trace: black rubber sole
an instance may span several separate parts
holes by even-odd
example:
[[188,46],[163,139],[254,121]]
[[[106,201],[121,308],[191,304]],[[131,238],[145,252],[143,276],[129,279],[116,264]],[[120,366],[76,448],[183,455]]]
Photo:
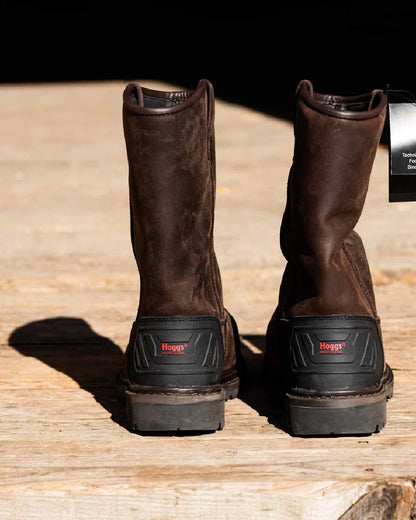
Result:
[[387,367],[385,382],[379,392],[364,395],[334,396],[306,396],[287,393],[286,398],[288,426],[293,435],[302,436],[355,435],[377,433],[386,425],[386,403],[393,395],[393,376],[391,369]]
[[225,401],[237,397],[239,386],[239,378],[235,377],[227,382],[203,388],[168,388],[158,391],[132,391],[122,384],[118,384],[119,391],[126,403],[128,426],[133,431],[149,432],[206,431],[214,431],[223,429],[225,421]]

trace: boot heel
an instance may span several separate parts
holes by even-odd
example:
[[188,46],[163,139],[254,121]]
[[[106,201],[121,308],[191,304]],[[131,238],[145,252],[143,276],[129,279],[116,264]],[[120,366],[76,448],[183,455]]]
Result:
[[128,391],[125,393],[128,424],[131,430],[142,431],[210,431],[221,430],[224,424],[225,395],[223,389],[219,391],[195,395],[184,395],[180,393],[164,393],[156,394],[136,393]]
[[286,398],[287,408],[288,425],[293,435],[305,436],[316,435],[352,435],[377,433],[386,425],[386,403],[393,393],[393,378],[391,371],[387,374],[389,379],[384,383],[380,391],[373,394],[342,397],[309,397],[287,394]]
[[[297,317],[283,323],[277,329],[269,327],[268,335],[269,349],[274,345],[277,350],[282,353],[280,370],[285,369],[286,373],[281,377],[277,377],[272,365],[267,362],[265,366],[269,382],[269,387],[273,389],[273,381],[284,381],[286,398],[288,426],[294,435],[323,435],[368,434],[380,431],[386,423],[386,401],[393,395],[393,374],[389,366],[384,363],[383,347],[377,322],[373,318],[365,316],[329,315],[327,316]],[[273,369],[267,372],[269,364]]]
[[238,378],[233,377],[223,380],[224,349],[220,323],[217,318],[206,316],[141,317],[134,324],[127,352],[127,376],[119,374],[118,387],[126,401],[127,414],[129,426],[132,430],[147,431],[211,431],[222,429],[224,424],[224,401],[238,392]]

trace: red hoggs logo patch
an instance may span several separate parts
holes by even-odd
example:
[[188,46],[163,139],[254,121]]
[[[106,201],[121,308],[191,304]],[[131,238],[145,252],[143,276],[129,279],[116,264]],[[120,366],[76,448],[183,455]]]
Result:
[[176,344],[169,344],[164,342],[162,343],[161,344],[161,350],[163,355],[184,355],[184,351],[187,346],[188,348],[188,343]]
[[343,353],[343,349],[346,345],[346,343],[344,342],[332,343],[328,343],[322,340],[319,344],[319,348],[320,354],[341,354]]

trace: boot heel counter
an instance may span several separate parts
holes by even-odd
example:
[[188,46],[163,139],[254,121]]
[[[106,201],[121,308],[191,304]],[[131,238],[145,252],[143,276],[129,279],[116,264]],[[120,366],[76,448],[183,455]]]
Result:
[[334,316],[304,317],[295,318],[290,321],[289,363],[290,379],[292,388],[299,388],[318,392],[351,392],[377,388],[382,380],[384,369],[384,357],[382,341],[377,323],[373,318],[362,316]]
[[131,383],[139,385],[164,386],[197,386],[214,384],[219,381],[223,371],[224,359],[224,348],[220,322],[217,318],[209,316],[171,316],[167,317],[152,317],[140,318],[134,323],[127,353],[128,376]]

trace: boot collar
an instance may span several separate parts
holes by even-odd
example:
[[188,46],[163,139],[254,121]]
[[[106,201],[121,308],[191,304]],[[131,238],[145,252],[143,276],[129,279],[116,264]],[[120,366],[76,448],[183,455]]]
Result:
[[387,103],[387,97],[382,90],[378,89],[360,95],[348,96],[320,94],[315,92],[311,81],[304,79],[297,84],[296,93],[297,98],[311,108],[317,111],[330,116],[344,119],[361,120],[371,119],[378,116],[385,110]]

